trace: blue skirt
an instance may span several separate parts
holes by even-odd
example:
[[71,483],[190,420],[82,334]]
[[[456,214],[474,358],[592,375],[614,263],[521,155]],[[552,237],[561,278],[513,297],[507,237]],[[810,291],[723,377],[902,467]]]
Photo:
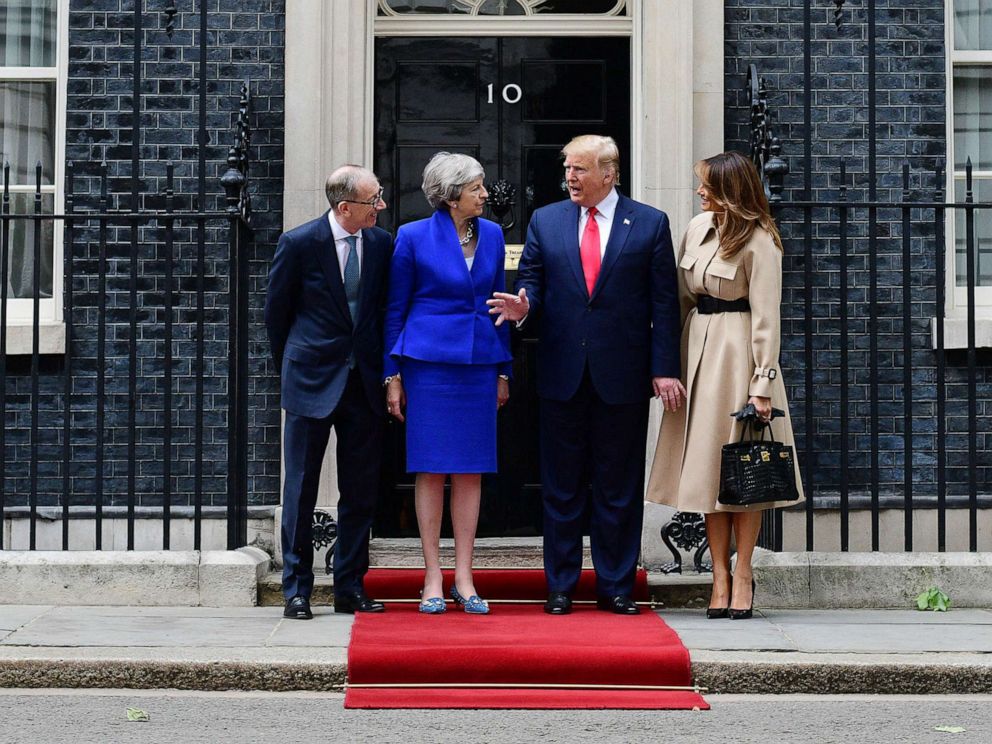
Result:
[[405,357],[399,362],[406,398],[406,431],[407,471],[411,473],[474,473],[495,472],[497,468],[496,448],[497,390],[498,369],[496,365],[462,365],[419,361]]

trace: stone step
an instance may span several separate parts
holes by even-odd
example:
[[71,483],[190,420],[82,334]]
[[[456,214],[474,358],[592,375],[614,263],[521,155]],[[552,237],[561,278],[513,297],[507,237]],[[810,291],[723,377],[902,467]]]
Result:
[[[652,573],[648,574],[648,586],[650,599],[660,607],[675,608],[705,608],[710,595],[711,579],[708,574],[697,574],[689,572],[685,575]],[[281,606],[284,602],[281,587],[281,573],[269,573],[258,584],[258,603],[262,606]],[[314,606],[333,605],[333,578],[322,574],[316,576],[311,602]]]
[[[479,568],[543,568],[543,549],[540,537],[522,538],[484,538],[477,540],[474,555],[474,565]],[[652,600],[666,607],[704,607],[708,601],[711,582],[709,574],[697,574],[690,571],[684,575],[651,573],[648,578],[649,592]],[[370,541],[370,564],[374,567],[423,567],[423,559],[419,540],[377,538]],[[284,603],[281,588],[281,575],[275,571],[259,581],[258,602],[264,606],[276,606]],[[315,566],[316,578],[311,602],[315,605],[333,605],[333,577],[324,574],[323,563]],[[454,548],[452,539],[441,539],[441,561],[443,567],[454,567]],[[583,567],[593,568],[587,540],[584,546]]]

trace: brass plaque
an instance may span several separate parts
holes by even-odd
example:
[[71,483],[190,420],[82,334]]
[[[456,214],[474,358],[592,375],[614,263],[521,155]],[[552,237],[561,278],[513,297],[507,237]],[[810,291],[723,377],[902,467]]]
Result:
[[517,271],[524,245],[520,244],[507,244],[505,247],[505,260],[504,269],[508,271]]

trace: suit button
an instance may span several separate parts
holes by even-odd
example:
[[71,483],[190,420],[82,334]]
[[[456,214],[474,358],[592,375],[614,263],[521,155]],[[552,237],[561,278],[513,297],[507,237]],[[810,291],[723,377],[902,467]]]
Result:
[[587,345],[586,339],[585,341],[584,338],[581,342],[581,346],[584,347],[588,346]]
[[587,306],[586,310],[587,314],[589,311],[590,313],[592,309],[591,306]]

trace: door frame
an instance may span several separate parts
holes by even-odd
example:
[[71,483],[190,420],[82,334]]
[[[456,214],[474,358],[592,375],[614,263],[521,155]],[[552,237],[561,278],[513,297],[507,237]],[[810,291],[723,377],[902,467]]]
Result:
[[[400,18],[376,17],[377,0],[294,0],[285,5],[285,126],[283,223],[286,230],[326,211],[323,186],[327,173],[344,162],[373,162],[374,39],[375,35],[455,35],[492,36],[537,35],[571,36],[626,35],[631,37],[631,153],[621,153],[631,164],[631,197],[668,212],[676,237],[692,217],[695,203],[692,163],[723,149],[724,75],[723,36],[724,0],[628,0],[630,12],[626,17],[539,16],[504,18],[414,17]],[[329,446],[322,471],[318,504],[327,507],[337,504],[336,469],[333,441]],[[658,419],[653,415],[648,449],[653,449]]]

